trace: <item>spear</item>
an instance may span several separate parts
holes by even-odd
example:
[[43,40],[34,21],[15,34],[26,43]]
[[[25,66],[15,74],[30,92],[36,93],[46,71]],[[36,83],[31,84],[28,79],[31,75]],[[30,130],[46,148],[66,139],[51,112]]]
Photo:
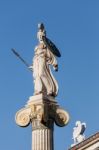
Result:
[[33,71],[30,65],[22,58],[18,52],[16,52],[16,50],[12,48],[11,50],[23,63],[27,66],[30,71]]

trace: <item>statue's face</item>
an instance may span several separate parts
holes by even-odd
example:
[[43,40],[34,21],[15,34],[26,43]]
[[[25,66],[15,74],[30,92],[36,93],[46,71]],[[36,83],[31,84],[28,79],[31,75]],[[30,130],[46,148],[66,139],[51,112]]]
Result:
[[41,37],[45,36],[45,33],[41,31],[39,31],[37,35],[37,37],[40,43],[44,42],[43,41],[43,38]]

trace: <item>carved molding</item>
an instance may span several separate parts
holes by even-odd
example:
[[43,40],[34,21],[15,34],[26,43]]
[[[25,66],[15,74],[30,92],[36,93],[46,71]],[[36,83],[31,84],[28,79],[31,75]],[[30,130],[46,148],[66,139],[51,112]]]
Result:
[[44,113],[43,105],[39,104],[37,105],[31,105],[22,109],[17,112],[15,116],[15,120],[17,124],[18,125],[22,127],[24,127],[28,126],[33,119],[36,119],[40,121],[42,120]]
[[60,108],[57,108],[55,117],[55,121],[56,125],[60,126],[61,127],[62,127],[68,124],[68,123],[70,119],[69,114],[67,112]]
[[[48,100],[37,103],[37,101],[33,104],[32,102],[25,106],[26,107],[20,110],[16,113],[15,120],[18,125],[22,127],[26,127],[27,126],[31,123],[33,123],[33,127],[38,126],[38,127],[42,125],[44,125],[46,127],[53,128],[53,123],[55,122],[58,126],[62,127],[68,124],[69,120],[69,115],[66,111],[61,108],[57,104],[52,102],[53,101],[46,101]],[[52,123],[49,125],[47,124]],[[52,122],[50,121],[51,119],[52,121]]]
[[30,117],[31,109],[29,108],[24,108],[20,110],[16,113],[15,120],[17,124],[18,125],[24,127],[28,126],[30,122]]

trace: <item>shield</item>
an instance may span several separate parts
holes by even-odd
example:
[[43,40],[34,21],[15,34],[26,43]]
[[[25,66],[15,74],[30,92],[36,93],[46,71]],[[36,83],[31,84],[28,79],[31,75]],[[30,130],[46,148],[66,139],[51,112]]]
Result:
[[51,40],[44,36],[42,37],[44,42],[44,43],[55,56],[60,57],[61,57],[61,55],[58,49],[55,45]]

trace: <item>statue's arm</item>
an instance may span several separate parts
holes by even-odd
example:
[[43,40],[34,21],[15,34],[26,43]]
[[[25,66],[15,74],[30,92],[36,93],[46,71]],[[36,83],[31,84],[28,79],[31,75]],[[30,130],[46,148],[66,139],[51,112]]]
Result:
[[52,65],[54,70],[57,71],[58,71],[58,65],[57,60],[54,54],[49,50],[47,50],[47,60],[48,64]]

